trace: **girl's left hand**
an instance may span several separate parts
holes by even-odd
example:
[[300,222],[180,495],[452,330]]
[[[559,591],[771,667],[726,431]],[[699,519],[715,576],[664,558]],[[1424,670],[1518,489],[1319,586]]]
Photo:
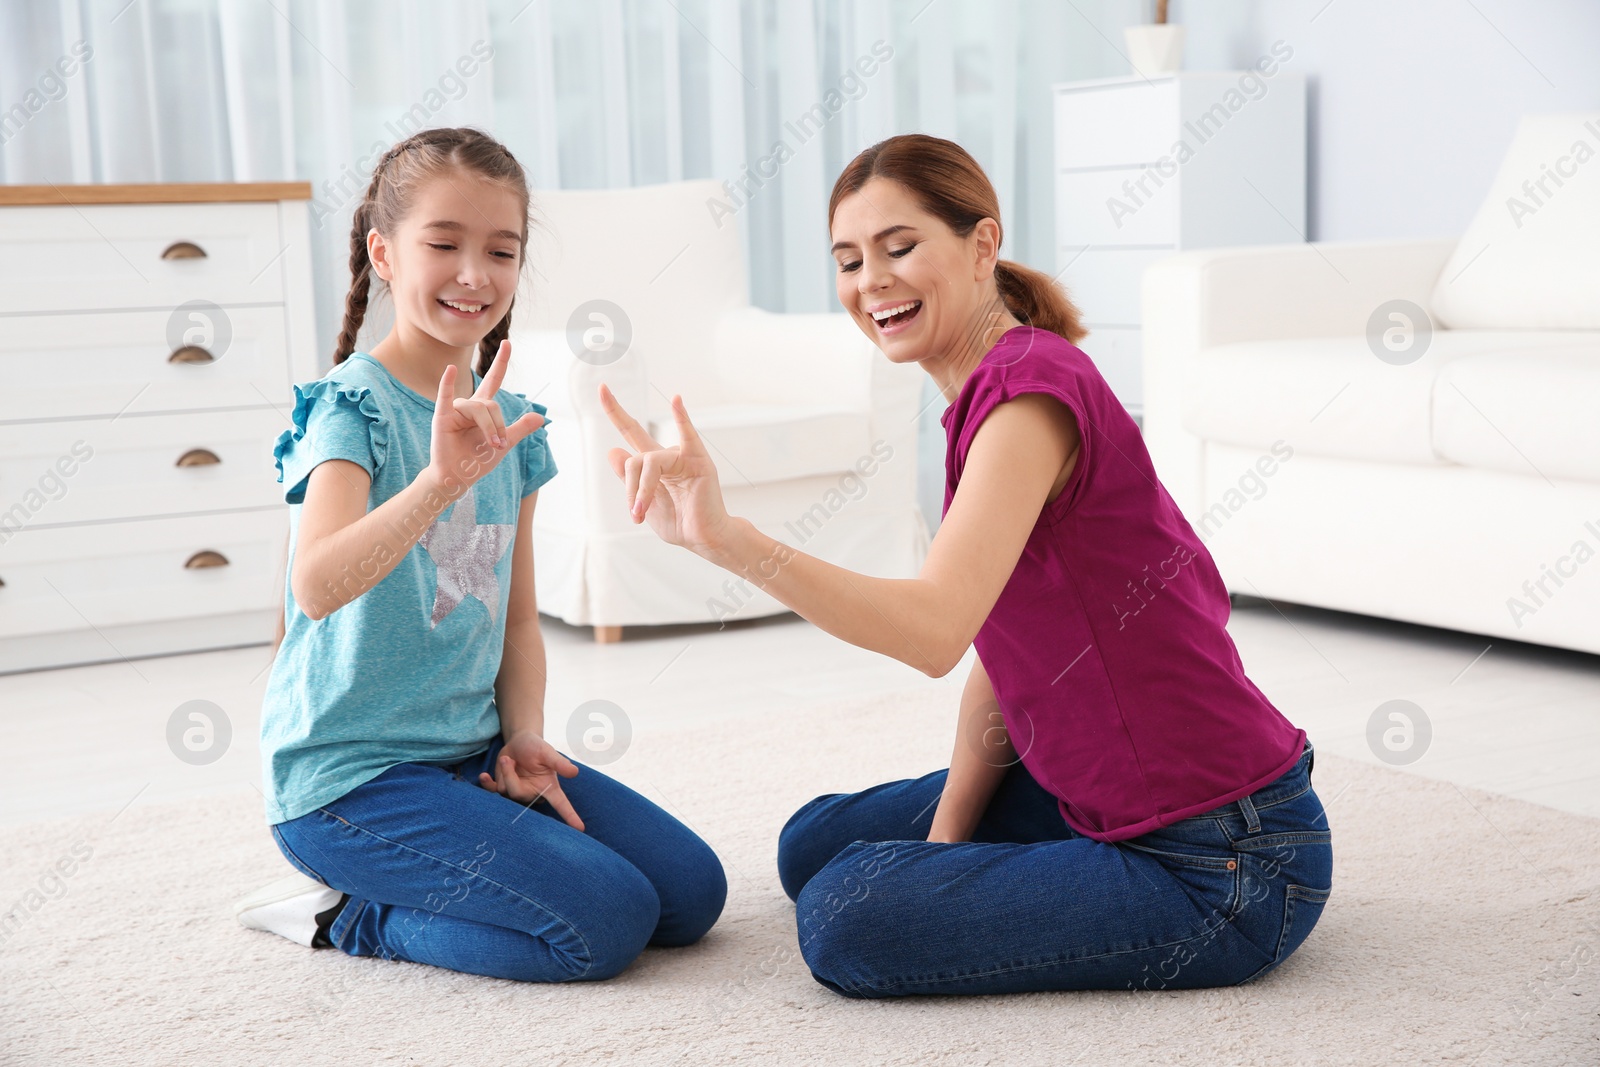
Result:
[[499,793],[520,803],[530,804],[544,798],[568,825],[579,831],[584,831],[584,824],[560,788],[560,777],[570,778],[579,774],[579,768],[560,753],[542,737],[531,733],[515,733],[505,743],[498,757],[494,774],[481,773],[479,782],[482,787]]

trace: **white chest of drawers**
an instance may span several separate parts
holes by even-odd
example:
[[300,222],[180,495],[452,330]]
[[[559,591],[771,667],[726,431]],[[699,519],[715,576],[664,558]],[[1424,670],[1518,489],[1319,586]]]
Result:
[[1060,280],[1081,310],[1090,335],[1081,343],[1131,414],[1141,415],[1143,391],[1140,357],[1140,280],[1146,267],[1165,256],[1193,248],[1301,242],[1305,240],[1306,194],[1305,81],[1267,57],[1259,71],[1194,72],[1054,84],[1057,265]]
[[289,422],[293,382],[316,378],[306,182],[184,185],[0,186],[0,596],[0,673],[268,642],[274,635],[287,516],[272,460],[272,444]]

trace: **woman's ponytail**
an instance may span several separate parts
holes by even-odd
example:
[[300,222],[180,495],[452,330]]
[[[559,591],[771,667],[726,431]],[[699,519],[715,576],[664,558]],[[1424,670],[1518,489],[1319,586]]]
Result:
[[995,268],[995,278],[1001,298],[1012,315],[1025,324],[1057,334],[1074,344],[1087,335],[1087,330],[1081,325],[1079,309],[1071,302],[1062,288],[1048,275],[1041,271],[1007,260],[999,260]]

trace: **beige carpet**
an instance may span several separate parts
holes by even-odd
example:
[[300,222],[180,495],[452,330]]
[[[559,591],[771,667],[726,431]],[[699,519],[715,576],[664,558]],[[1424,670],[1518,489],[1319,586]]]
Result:
[[[725,916],[703,942],[686,950],[650,950],[621,977],[603,984],[525,985],[305,948],[236,926],[229,903],[287,869],[268,838],[254,791],[183,805],[155,806],[0,831],[0,909],[23,903],[22,924],[0,932],[0,1064],[401,1064],[723,1063],[1266,1064],[1600,1064],[1600,822],[1319,752],[1314,782],[1329,809],[1336,851],[1334,893],[1318,927],[1290,962],[1248,987],[1169,993],[1098,992],[860,1002],[836,997],[811,979],[797,953],[792,908],[776,883],[775,835],[790,812],[810,796],[923,772],[946,760],[954,710],[919,694],[832,706],[766,723],[640,736],[611,772],[675,810],[715,846],[730,874]],[[72,874],[46,877],[67,856]],[[44,883],[53,899],[26,896]]]

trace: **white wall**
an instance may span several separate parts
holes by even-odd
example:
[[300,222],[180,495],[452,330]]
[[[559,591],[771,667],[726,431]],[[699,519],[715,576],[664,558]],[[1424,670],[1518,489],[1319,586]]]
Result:
[[1588,0],[1257,0],[1228,4],[1174,3],[1173,22],[1194,18],[1227,24],[1231,36],[1208,47],[1241,67],[1280,38],[1295,50],[1287,69],[1302,69],[1308,77],[1309,137],[1309,239],[1330,240],[1455,236],[1464,230],[1485,194],[1521,114],[1600,110],[1600,3]]

